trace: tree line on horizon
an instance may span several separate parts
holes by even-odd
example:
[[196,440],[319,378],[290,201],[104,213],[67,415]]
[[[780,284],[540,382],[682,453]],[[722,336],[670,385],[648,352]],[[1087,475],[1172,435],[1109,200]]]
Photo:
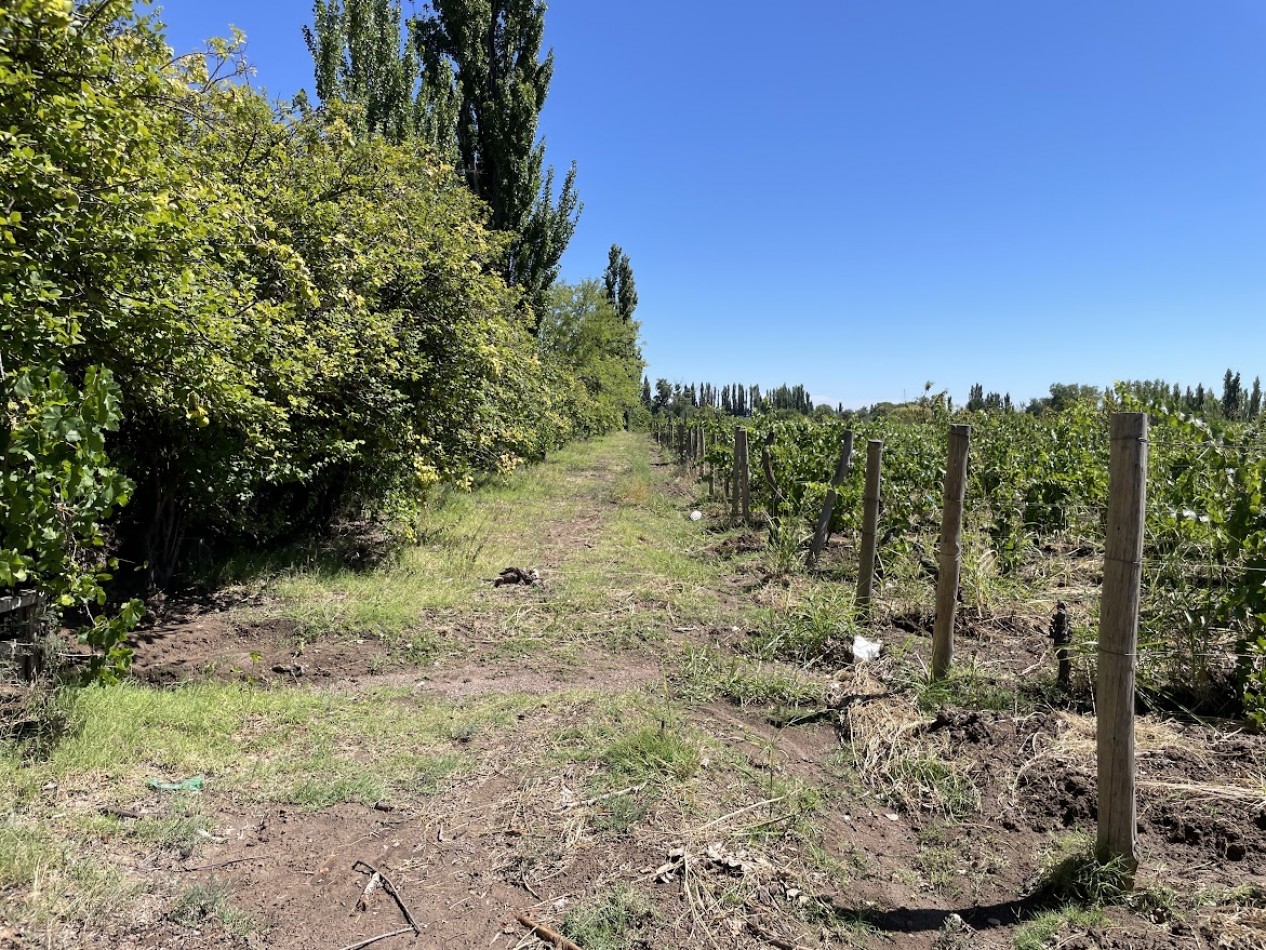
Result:
[[[1260,418],[1264,409],[1259,375],[1245,388],[1242,373],[1227,368],[1220,393],[1199,383],[1195,388],[1161,380],[1127,380],[1103,389],[1085,384],[1051,383],[1047,395],[1016,404],[1009,393],[986,392],[982,383],[972,384],[963,409],[970,412],[1024,412],[1035,415],[1060,411],[1075,403],[1101,400],[1107,392],[1128,394],[1146,406],[1171,412],[1183,412],[1211,420],[1252,421]],[[712,409],[729,416],[746,417],[765,412],[868,418],[880,416],[905,406],[937,399],[952,411],[955,402],[948,392],[932,393],[933,383],[926,384],[923,396],[910,403],[879,402],[855,410],[821,404],[815,406],[803,385],[783,385],[762,392],[759,385],[694,383],[685,384],[658,378],[653,388],[648,377],[642,377],[641,404],[655,416],[666,415],[680,416],[697,409]]]
[[1248,388],[1244,387],[1242,373],[1228,368],[1224,375],[1220,394],[1212,387],[1207,388],[1201,383],[1194,388],[1161,380],[1126,380],[1104,389],[1088,385],[1055,383],[1050,386],[1048,395],[1036,398],[1018,406],[1014,405],[1009,394],[985,393],[983,384],[973,384],[965,408],[970,411],[1022,411],[1038,415],[1050,411],[1059,411],[1074,402],[1101,399],[1106,392],[1115,391],[1128,394],[1146,406],[1171,412],[1182,412],[1213,420],[1252,421],[1261,417],[1263,407],[1260,377],[1256,375]]
[[728,416],[741,417],[750,416],[757,412],[784,411],[793,413],[810,414],[814,412],[813,402],[804,386],[783,384],[763,391],[759,385],[747,385],[735,383],[719,386],[709,383],[671,383],[665,378],[657,378],[653,391],[648,377],[643,377],[641,392],[641,404],[653,415],[682,415],[693,409],[710,408]]
[[388,549],[410,539],[420,507],[439,485],[464,487],[488,473],[506,472],[573,439],[613,430],[639,417],[642,367],[632,267],[626,252],[613,244],[603,276],[567,285],[557,269],[580,212],[572,170],[557,189],[537,129],[554,62],[542,49],[543,0],[436,0],[418,18],[404,19],[398,0],[318,0],[308,39],[318,94],[274,102],[250,86],[241,35],[211,41],[206,51],[174,56],[156,16],[138,13],[129,0],[12,0],[0,6],[0,412],[0,590],[35,589],[72,615],[104,657],[123,661],[122,632],[139,617],[139,605],[109,608],[106,591],[170,583],[191,543],[212,551],[278,545],[322,535],[334,524],[361,526]]

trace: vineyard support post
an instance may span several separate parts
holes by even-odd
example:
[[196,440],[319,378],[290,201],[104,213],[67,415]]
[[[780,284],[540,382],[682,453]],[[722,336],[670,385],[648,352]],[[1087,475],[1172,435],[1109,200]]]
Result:
[[868,614],[872,595],[876,556],[877,532],[880,506],[883,441],[869,440],[867,447],[867,461],[865,481],[862,534],[856,602],[859,610]]
[[750,475],[748,433],[745,427],[735,427],[735,442],[734,503],[731,509],[736,518],[740,516],[744,525],[750,522]]
[[939,680],[948,673],[953,661],[955,624],[962,555],[962,522],[971,427],[967,425],[951,425],[944,490],[944,505],[941,531],[939,565],[932,658],[932,677]]
[[680,463],[686,463],[686,433],[687,427],[684,418],[678,423],[677,434],[677,452]]
[[850,471],[854,437],[854,433],[851,429],[845,431],[841,448],[841,452],[836,469],[830,483],[810,546],[806,560],[806,567],[813,567],[824,548],[828,535],[830,522],[837,499],[838,490]]
[[1109,474],[1109,501],[1101,608],[1096,699],[1097,714],[1098,814],[1097,857],[1103,863],[1119,859],[1125,872],[1127,887],[1132,887],[1137,867],[1134,711],[1136,658],[1146,503],[1148,414],[1144,413],[1117,413],[1112,416]]

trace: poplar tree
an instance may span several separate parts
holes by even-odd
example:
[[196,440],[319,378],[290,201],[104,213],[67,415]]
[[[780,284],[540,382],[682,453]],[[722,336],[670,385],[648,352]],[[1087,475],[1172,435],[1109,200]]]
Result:
[[489,205],[492,228],[514,234],[501,268],[508,282],[521,287],[538,314],[544,312],[547,293],[558,277],[561,257],[573,234],[581,207],[575,188],[576,167],[573,163],[556,195],[554,169],[545,167],[545,142],[537,137],[539,116],[545,102],[555,65],[552,51],[541,57],[546,4],[541,0],[432,0],[431,7],[412,23],[423,62],[451,64],[451,93],[456,105],[456,137],[461,171],[470,189]]
[[623,320],[630,320],[637,306],[638,298],[629,256],[616,244],[612,244],[609,253],[608,264],[603,277],[605,291],[608,299]]
[[413,135],[414,90],[419,69],[416,53],[402,38],[402,13],[399,0],[314,0],[314,27],[303,27],[305,41],[313,58],[317,96],[325,103],[336,99],[361,106],[365,133],[381,135],[394,144],[400,144]]

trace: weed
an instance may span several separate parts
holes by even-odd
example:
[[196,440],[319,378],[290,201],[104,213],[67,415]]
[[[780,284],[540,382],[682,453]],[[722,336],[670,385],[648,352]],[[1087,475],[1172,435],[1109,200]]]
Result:
[[633,945],[637,931],[656,919],[655,913],[649,902],[628,886],[620,885],[607,894],[594,897],[576,906],[563,920],[562,930],[569,938],[587,950],[625,950]]
[[977,812],[980,807],[980,794],[974,783],[958,764],[931,754],[913,752],[905,755],[895,755],[889,762],[886,772],[890,784],[888,796],[893,802],[913,811],[924,810],[951,818],[962,818]]
[[206,817],[199,814],[185,814],[159,818],[143,818],[132,822],[127,835],[135,840],[175,851],[182,859],[190,857],[199,845],[207,839],[209,822]]
[[1013,687],[999,683],[988,677],[974,662],[956,667],[946,676],[936,681],[920,674],[910,681],[919,709],[924,712],[934,712],[947,706],[956,706],[969,709],[1005,712],[1014,712],[1022,702],[1026,705],[1032,701],[1030,697],[1024,697]]
[[1061,902],[1097,906],[1121,902],[1128,893],[1128,872],[1121,858],[1117,858],[1107,862],[1100,862],[1094,853],[1094,843],[1087,834],[1076,833],[1057,840],[1054,847],[1043,859],[1043,868],[1034,892]]
[[1088,908],[1072,905],[1039,914],[1022,925],[1015,933],[1013,939],[1015,950],[1049,950],[1058,945],[1057,939],[1064,930],[1070,928],[1087,929],[1105,924],[1106,919],[1101,910],[1094,907]]
[[822,698],[822,685],[794,672],[782,669],[773,664],[755,663],[723,654],[717,649],[687,647],[679,679],[679,691],[684,698],[694,701],[707,701],[719,695],[740,705],[761,704],[779,704],[793,706],[820,705]]
[[170,912],[171,919],[177,923],[190,928],[201,927],[214,923],[231,935],[241,937],[251,932],[256,925],[250,914],[234,906],[226,885],[213,883],[209,885],[194,884],[187,888],[175,901]]
[[957,896],[960,892],[958,869],[962,861],[961,851],[955,848],[941,845],[921,847],[918,853],[917,860],[923,875],[923,882],[932,889],[945,892],[952,896]]
[[136,889],[120,873],[78,853],[73,847],[38,825],[10,816],[0,818],[0,889],[15,911],[20,907],[33,923],[55,922],[73,923],[94,919],[117,919]]
[[658,726],[645,726],[617,739],[607,750],[604,759],[612,777],[617,781],[626,781],[630,784],[657,780],[682,781],[692,776],[699,767],[700,751],[697,743],[662,724]]
[[813,589],[801,600],[783,611],[770,610],[765,629],[750,642],[749,648],[754,655],[766,659],[778,658],[793,660],[809,665],[828,660],[851,659],[851,641],[857,630],[857,614],[851,588],[832,585]]

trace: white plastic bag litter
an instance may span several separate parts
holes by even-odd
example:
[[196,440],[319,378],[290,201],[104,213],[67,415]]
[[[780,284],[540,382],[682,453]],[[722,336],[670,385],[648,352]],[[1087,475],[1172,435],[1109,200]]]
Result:
[[856,662],[870,661],[878,658],[883,644],[879,641],[871,641],[859,635],[854,637],[853,646],[853,655]]

